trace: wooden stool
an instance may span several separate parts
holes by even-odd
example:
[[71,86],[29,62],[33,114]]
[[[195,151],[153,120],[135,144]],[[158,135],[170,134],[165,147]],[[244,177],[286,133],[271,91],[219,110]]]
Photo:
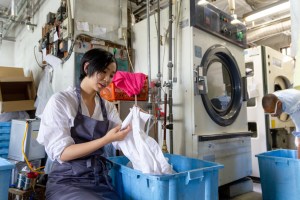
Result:
[[[19,200],[32,200],[30,199],[39,200],[45,200],[45,186],[40,185],[36,185],[34,192],[32,189],[31,189],[24,191],[25,190],[20,190],[16,188],[9,188],[8,193],[8,200],[14,200],[18,197]],[[31,198],[32,195],[34,195],[34,198]]]

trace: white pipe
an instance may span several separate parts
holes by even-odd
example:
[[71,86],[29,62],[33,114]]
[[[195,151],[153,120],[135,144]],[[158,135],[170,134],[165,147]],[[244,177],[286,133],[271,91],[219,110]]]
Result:
[[2,39],[3,25],[3,21],[0,21],[0,46],[2,43]]
[[272,35],[286,31],[290,30],[291,28],[291,21],[289,20],[287,21],[281,22],[281,23],[268,26],[262,28],[254,31],[250,32],[247,33],[247,41],[248,43],[252,43],[258,41],[271,35]]
[[26,6],[25,7],[26,3],[26,0],[23,0],[19,2],[17,7],[21,8],[18,10],[17,11],[19,15],[15,17],[10,17],[10,20],[8,24],[6,24],[5,29],[3,31],[3,38],[6,37],[8,30],[9,32],[13,24],[13,20],[18,21],[20,20],[18,19],[20,19],[22,15],[25,10]]
[[71,5],[71,1],[69,0],[67,0],[67,6],[68,22],[68,34],[69,38],[73,38],[74,30],[74,26],[72,16]]
[[151,97],[152,93],[151,84],[151,58],[150,35],[150,0],[147,0],[147,58],[148,76],[148,106],[147,104],[149,114],[152,114],[152,102]]
[[16,11],[17,13],[16,9],[17,11],[16,7],[15,0],[12,0],[11,3],[11,16],[14,17],[17,15]]
[[295,56],[295,60],[296,60],[295,64],[294,79],[294,88],[299,89],[300,91],[300,38],[299,25],[300,17],[299,8],[300,4],[299,0],[290,0],[291,6],[290,10],[291,14],[292,27],[291,28],[291,35],[292,41],[291,50],[292,56]]
[[229,10],[230,10],[230,14],[234,14],[235,8],[235,0],[228,0]]
[[0,33],[2,36],[3,28],[3,21],[0,21]]

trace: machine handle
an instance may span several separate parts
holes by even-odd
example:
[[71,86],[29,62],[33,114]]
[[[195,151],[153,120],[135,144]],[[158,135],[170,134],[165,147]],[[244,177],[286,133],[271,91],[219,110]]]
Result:
[[289,166],[289,160],[283,159],[275,159],[275,165],[284,165]]
[[200,94],[207,94],[208,90],[207,89],[207,77],[205,76],[198,76],[197,81],[198,81],[197,88]]
[[200,181],[203,181],[204,175],[203,176],[203,171],[190,171],[189,173],[188,171],[185,182],[186,185],[192,180],[200,179]]
[[208,90],[207,89],[207,78],[206,76],[202,76],[203,73],[201,72],[200,71],[201,66],[198,65],[196,68],[196,69],[193,70],[194,74],[194,94],[196,95],[207,94]]

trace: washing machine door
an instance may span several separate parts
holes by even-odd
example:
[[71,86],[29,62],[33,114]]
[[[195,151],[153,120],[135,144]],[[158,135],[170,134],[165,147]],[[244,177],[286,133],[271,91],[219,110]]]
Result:
[[201,97],[205,108],[207,112],[211,118],[214,122],[221,126],[227,126],[233,123],[239,114],[242,104],[242,81],[240,73],[239,67],[235,59],[228,49],[224,46],[220,45],[214,45],[207,50],[204,55],[201,62],[200,67],[202,67],[202,73],[206,80],[206,92],[200,92]]

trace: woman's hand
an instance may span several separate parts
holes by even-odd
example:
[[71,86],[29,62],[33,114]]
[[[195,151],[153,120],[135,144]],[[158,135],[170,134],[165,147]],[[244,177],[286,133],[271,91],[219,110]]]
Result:
[[124,139],[127,135],[131,129],[130,125],[125,128],[126,129],[120,130],[121,126],[120,125],[110,130],[105,136],[95,140],[89,141],[91,142],[86,142],[78,144],[74,144],[69,146],[65,148],[60,157],[61,161],[67,161],[83,157],[84,156],[88,155],[93,152],[109,143],[116,141],[120,141]]
[[131,127],[129,124],[125,129],[119,130],[121,129],[121,125],[119,125],[109,131],[104,137],[106,137],[106,138],[109,142],[110,143],[116,141],[120,141],[124,139],[127,135],[131,129]]

